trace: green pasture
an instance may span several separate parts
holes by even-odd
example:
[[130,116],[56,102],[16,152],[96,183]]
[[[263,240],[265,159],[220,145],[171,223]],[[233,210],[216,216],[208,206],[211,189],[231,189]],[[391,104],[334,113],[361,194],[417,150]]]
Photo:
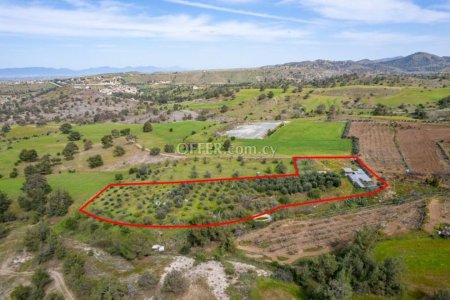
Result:
[[277,147],[277,155],[350,155],[351,149],[351,140],[341,139],[345,124],[344,122],[321,122],[313,120],[294,120],[275,131],[276,132],[264,139],[237,139],[234,144],[242,146],[255,146],[260,152],[264,146],[270,146]]
[[419,232],[387,240],[381,242],[376,245],[373,252],[376,258],[381,260],[389,257],[400,258],[404,263],[404,279],[408,289],[412,292],[432,293],[434,289],[444,288],[450,286],[450,240],[440,239],[434,239],[423,233]]
[[270,90],[273,92],[275,97],[281,96],[283,94],[282,89],[268,89],[261,91],[258,89],[241,89],[237,94],[236,92],[235,98],[231,100],[218,101],[202,102],[188,102],[186,107],[189,109],[199,110],[200,109],[217,109],[225,105],[230,108],[238,105],[246,101],[256,97],[263,93],[267,94]]
[[387,96],[378,98],[368,99],[362,99],[362,102],[373,104],[381,104],[392,107],[397,107],[402,104],[409,104],[416,105],[421,104],[434,103],[446,96],[450,95],[450,88],[439,88],[431,89],[419,88],[413,87],[415,88],[403,88],[397,93]]

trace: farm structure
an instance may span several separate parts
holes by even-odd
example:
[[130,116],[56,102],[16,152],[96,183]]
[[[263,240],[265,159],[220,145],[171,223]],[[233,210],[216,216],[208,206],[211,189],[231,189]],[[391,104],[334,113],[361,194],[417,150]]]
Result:
[[376,187],[376,186],[373,180],[360,168],[354,171],[352,168],[343,168],[345,175],[349,177],[349,178],[356,187],[363,188],[372,188]]

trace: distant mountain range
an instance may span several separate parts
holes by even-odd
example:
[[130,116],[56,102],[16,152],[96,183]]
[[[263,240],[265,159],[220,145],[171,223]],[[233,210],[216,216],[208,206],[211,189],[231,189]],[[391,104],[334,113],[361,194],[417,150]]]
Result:
[[307,68],[325,71],[332,71],[346,73],[352,72],[361,73],[423,73],[446,72],[450,72],[450,57],[446,56],[441,57],[439,56],[423,52],[418,52],[405,57],[400,56],[391,58],[387,58],[375,60],[368,60],[368,59],[357,61],[347,60],[349,61],[336,61],[320,60],[288,63],[281,65],[271,66],[265,67],[268,68],[278,67]]
[[[400,56],[375,60],[366,59],[357,61],[348,60],[344,61],[317,60],[313,61],[292,62],[279,65],[264,66],[260,68],[246,69],[214,70],[209,70],[210,80],[205,79],[199,80],[197,76],[191,75],[204,71],[194,71],[177,74],[176,78],[189,78],[182,82],[207,83],[211,80],[215,83],[228,82],[250,82],[258,80],[262,77],[269,78],[306,79],[327,77],[351,73],[366,74],[391,74],[414,73],[450,73],[450,56],[439,56],[423,52],[418,52],[408,56]],[[78,70],[37,67],[27,68],[14,68],[0,69],[0,80],[15,79],[51,79],[61,77],[71,77],[128,72],[151,73],[167,73],[185,71],[178,67],[162,68],[150,66],[142,66],[140,67],[127,67],[121,68],[103,67]]]
[[78,70],[74,70],[66,68],[56,68],[36,67],[14,68],[8,68],[0,69],[0,79],[42,79],[40,78],[49,79],[60,77],[73,77],[93,75],[117,73],[136,72],[144,73],[167,72],[183,71],[178,67],[161,68],[152,66],[125,67],[121,68],[109,67],[105,66],[106,67],[101,67]]

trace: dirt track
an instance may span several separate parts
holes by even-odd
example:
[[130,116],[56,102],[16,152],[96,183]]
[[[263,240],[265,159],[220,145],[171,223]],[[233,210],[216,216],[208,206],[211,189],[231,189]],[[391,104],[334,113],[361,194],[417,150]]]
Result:
[[[75,300],[76,298],[67,286],[64,280],[63,276],[58,270],[54,269],[47,270],[53,281],[51,283],[50,287],[58,291],[63,295],[65,300]],[[10,267],[10,263],[11,259],[9,259],[2,263],[0,267],[0,277],[20,277],[31,278],[33,272],[26,271],[22,272],[15,271]],[[1,296],[0,299],[4,299]]]

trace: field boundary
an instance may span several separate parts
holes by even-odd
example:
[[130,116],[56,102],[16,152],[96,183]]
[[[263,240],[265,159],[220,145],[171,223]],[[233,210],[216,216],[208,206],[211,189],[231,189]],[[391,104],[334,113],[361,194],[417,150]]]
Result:
[[[230,178],[218,178],[159,182],[142,182],[120,183],[112,183],[106,186],[85,203],[79,210],[82,213],[97,220],[116,225],[143,228],[176,229],[177,228],[197,228],[223,226],[253,220],[264,215],[272,213],[281,209],[292,207],[302,206],[339,201],[355,198],[367,197],[376,195],[389,186],[389,184],[377,174],[357,156],[292,156],[295,173],[269,175],[253,176]],[[379,181],[383,184],[376,190],[368,192],[350,195],[312,200],[308,201],[291,203],[277,206],[269,210],[247,217],[239,219],[214,223],[200,224],[176,224],[172,225],[150,224],[141,224],[124,222],[107,219],[94,214],[85,209],[110,187],[131,186],[156,185],[169,184],[180,184],[199,183],[225,181],[250,180],[272,178],[278,178],[300,176],[299,169],[297,163],[298,160],[317,160],[319,159],[339,159],[354,160]]]

